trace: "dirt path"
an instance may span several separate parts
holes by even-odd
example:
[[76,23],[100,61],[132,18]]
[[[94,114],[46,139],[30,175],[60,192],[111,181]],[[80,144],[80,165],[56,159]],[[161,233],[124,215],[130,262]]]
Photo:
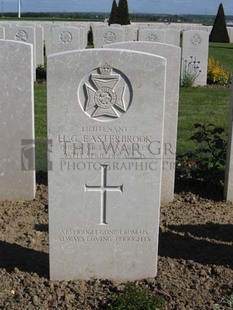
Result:
[[[155,294],[162,296],[166,301],[168,310],[215,309],[233,309],[233,227],[232,223],[233,215],[233,205],[229,203],[207,200],[190,193],[175,195],[174,202],[161,208],[161,220],[158,275],[157,277],[136,282],[137,285]],[[48,278],[49,259],[48,254],[48,218],[47,187],[43,185],[38,185],[36,199],[30,202],[21,201],[17,202],[6,201],[0,203],[0,309],[76,309],[106,309],[110,292],[123,291],[124,284],[103,280],[60,282],[51,282]]]

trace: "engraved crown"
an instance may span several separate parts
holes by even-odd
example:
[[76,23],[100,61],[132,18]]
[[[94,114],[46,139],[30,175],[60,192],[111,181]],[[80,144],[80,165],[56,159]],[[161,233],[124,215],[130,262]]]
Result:
[[100,74],[106,75],[110,75],[112,70],[111,66],[110,66],[107,64],[104,65],[99,68]]

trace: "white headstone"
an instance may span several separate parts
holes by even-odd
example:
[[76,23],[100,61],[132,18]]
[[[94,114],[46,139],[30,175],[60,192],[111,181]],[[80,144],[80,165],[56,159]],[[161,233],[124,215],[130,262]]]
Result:
[[44,23],[43,26],[44,32],[45,48],[46,56],[52,53],[52,34],[53,30],[55,27],[59,27],[59,26],[52,23]]
[[180,72],[180,63],[181,51],[180,47],[161,43],[145,42],[124,42],[107,45],[106,47],[112,48],[135,50],[161,56],[167,59],[166,87],[165,98],[164,134],[164,141],[163,164],[162,180],[161,199],[161,203],[167,203],[172,201],[174,196],[175,174],[176,150],[177,137],[178,115],[179,94]]
[[37,27],[35,28],[36,40],[36,66],[40,65],[44,65],[44,29],[41,27]]
[[158,150],[163,142],[163,125],[166,59],[149,54],[123,50],[92,49],[84,51],[78,51],[55,54],[48,57],[48,138],[54,142],[51,157],[53,168],[49,173],[50,274],[52,279],[60,280],[102,278],[117,280],[132,280],[156,276],[161,180],[161,154]]
[[0,39],[5,39],[5,27],[1,26],[0,29]]
[[94,47],[97,48],[103,47],[104,45],[119,42],[121,42],[125,40],[125,33],[122,27],[100,27],[96,28],[93,34]]
[[33,45],[33,55],[34,75],[34,80],[36,76],[36,68],[37,64],[36,63],[36,42],[35,29],[34,27],[20,26],[12,26],[6,28],[5,37],[8,40],[13,40],[25,43],[29,43]]
[[139,41],[157,42],[164,43],[165,41],[165,30],[161,29],[151,28],[144,28],[139,30]]
[[[80,43],[79,48],[81,49],[85,49],[87,47],[88,43],[88,37],[89,25],[85,25],[80,23],[78,24],[76,24],[70,23],[69,27],[74,27],[78,29],[80,33]],[[67,25],[64,26],[67,27]]]
[[228,131],[228,141],[227,152],[226,167],[225,174],[224,193],[224,198],[228,201],[229,201],[233,202],[233,82],[231,86],[232,88],[231,102],[230,109],[230,113]]
[[113,27],[120,27],[121,28],[122,27],[121,24],[112,24],[108,26]]
[[209,40],[209,36],[208,32],[204,31],[199,31],[192,30],[183,32],[182,53],[182,61],[181,78],[183,78],[185,72],[189,71],[197,77],[194,82],[194,86],[202,86],[206,85],[207,81],[208,54]]
[[140,25],[140,29],[144,29],[142,28],[149,29],[147,28],[156,29],[163,29],[164,27],[164,23],[141,23],[137,25]]
[[34,108],[33,77],[32,45],[19,42],[0,40],[0,56],[1,70],[5,73],[0,75],[0,88],[1,92],[0,107],[0,129],[1,133],[0,140],[1,147],[0,154],[0,200],[11,199],[33,199],[35,194],[34,139]]
[[126,25],[121,27],[124,29],[125,33],[125,41],[137,41],[138,39],[138,27],[133,25]]
[[91,28],[93,36],[93,40],[97,39],[96,38],[96,30],[99,28],[104,28],[102,27],[106,28],[107,27],[106,24],[102,23],[92,23],[91,26]]
[[36,43],[35,38],[35,29],[34,27],[20,26],[14,26],[12,25],[11,27],[7,27],[6,30],[5,36],[6,40],[13,40],[25,43],[29,43],[33,45],[33,51],[34,49],[33,57],[35,54],[35,47]]
[[79,28],[71,27],[54,27],[52,33],[52,46],[51,53],[55,53],[72,50],[79,49],[81,48],[80,34],[80,30]]
[[227,27],[228,35],[229,35],[229,39],[230,43],[233,43],[233,27]]
[[88,31],[90,30],[86,29],[88,28],[80,25],[78,28],[80,32],[80,48],[85,49],[87,47],[88,43]]
[[165,43],[177,46],[181,47],[180,46],[180,32],[179,30],[171,29],[166,29],[165,32]]

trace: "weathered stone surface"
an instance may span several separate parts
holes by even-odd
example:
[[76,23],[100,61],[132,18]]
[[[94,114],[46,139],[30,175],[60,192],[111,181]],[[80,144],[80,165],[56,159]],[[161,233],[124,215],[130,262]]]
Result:
[[161,56],[167,59],[166,87],[165,100],[164,132],[164,143],[163,166],[162,182],[161,199],[162,203],[167,203],[173,200],[174,193],[175,177],[176,148],[177,138],[178,114],[179,93],[180,73],[180,65],[181,49],[176,46],[161,43],[143,42],[124,42],[120,43],[117,43],[105,46],[111,48],[115,48],[135,50]]
[[180,47],[180,31],[175,29],[166,29],[165,32],[165,43],[173,45]]
[[182,63],[181,76],[183,77],[185,72],[190,72],[188,73],[196,76],[194,83],[194,86],[202,86],[206,85],[207,81],[208,54],[209,36],[208,32],[204,31],[189,30],[183,32],[182,55]]
[[103,47],[104,45],[119,42],[121,42],[125,40],[125,33],[122,27],[116,27],[110,26],[112,27],[97,27],[93,33],[94,47],[97,48]]
[[0,142],[1,146],[0,155],[0,199],[33,199],[35,194],[35,179],[34,156],[34,128],[34,104],[33,81],[33,76],[32,45],[18,42],[0,40],[0,55],[1,69],[4,74],[1,74],[0,79],[1,101],[0,99]]
[[51,157],[53,168],[49,173],[50,274],[52,279],[88,279],[93,277],[120,280],[132,280],[156,276],[162,164],[160,149],[163,144],[163,127],[166,59],[149,54],[123,50],[93,49],[92,50],[68,52],[60,54],[55,54],[48,57],[48,138],[53,140]]
[[40,65],[44,65],[44,29],[41,27],[37,26],[36,28],[35,26],[36,43],[36,66]]
[[148,28],[144,28],[139,30],[139,39],[137,40],[141,41],[156,42],[165,43],[165,31],[164,29]]
[[81,49],[82,44],[81,46],[80,30],[79,28],[71,27],[54,27],[52,31],[52,48],[51,53],[54,53],[66,51],[78,49]]
[[34,68],[36,68],[36,46],[35,29],[34,27],[20,26],[13,26],[9,27],[6,28],[5,37],[8,40],[13,40],[25,43],[29,43],[33,45],[33,60]]
[[228,130],[228,142],[227,153],[226,166],[225,175],[224,194],[224,198],[228,201],[229,201],[233,202],[233,83],[232,86],[232,91],[230,109],[229,125]]

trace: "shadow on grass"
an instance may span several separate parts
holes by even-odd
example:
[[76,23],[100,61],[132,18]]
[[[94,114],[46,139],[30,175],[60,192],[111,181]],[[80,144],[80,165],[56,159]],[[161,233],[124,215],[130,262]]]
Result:
[[233,49],[233,46],[212,46],[211,44],[211,49],[216,49],[214,48],[219,49]]
[[36,273],[40,276],[49,277],[49,254],[31,249],[25,248],[19,245],[15,244],[11,244],[4,241],[0,241],[0,268],[5,268],[9,272],[13,271],[16,266],[20,271],[27,272],[32,273],[30,272]]
[[[194,235],[202,235],[202,237],[205,237],[207,231],[203,230],[203,225],[186,225],[186,227],[182,226],[171,227],[175,231],[160,232],[159,248],[159,256],[173,258],[178,259],[191,260],[205,265],[210,264],[228,266],[233,267],[233,246],[225,244],[218,243],[218,244],[210,240],[199,240],[195,239],[192,235],[187,235],[183,236],[178,234],[177,231],[184,230],[193,234]],[[230,230],[231,236],[233,233],[233,226],[228,227],[228,233]],[[222,225],[218,225],[220,230]],[[200,232],[202,228],[203,236]]]

